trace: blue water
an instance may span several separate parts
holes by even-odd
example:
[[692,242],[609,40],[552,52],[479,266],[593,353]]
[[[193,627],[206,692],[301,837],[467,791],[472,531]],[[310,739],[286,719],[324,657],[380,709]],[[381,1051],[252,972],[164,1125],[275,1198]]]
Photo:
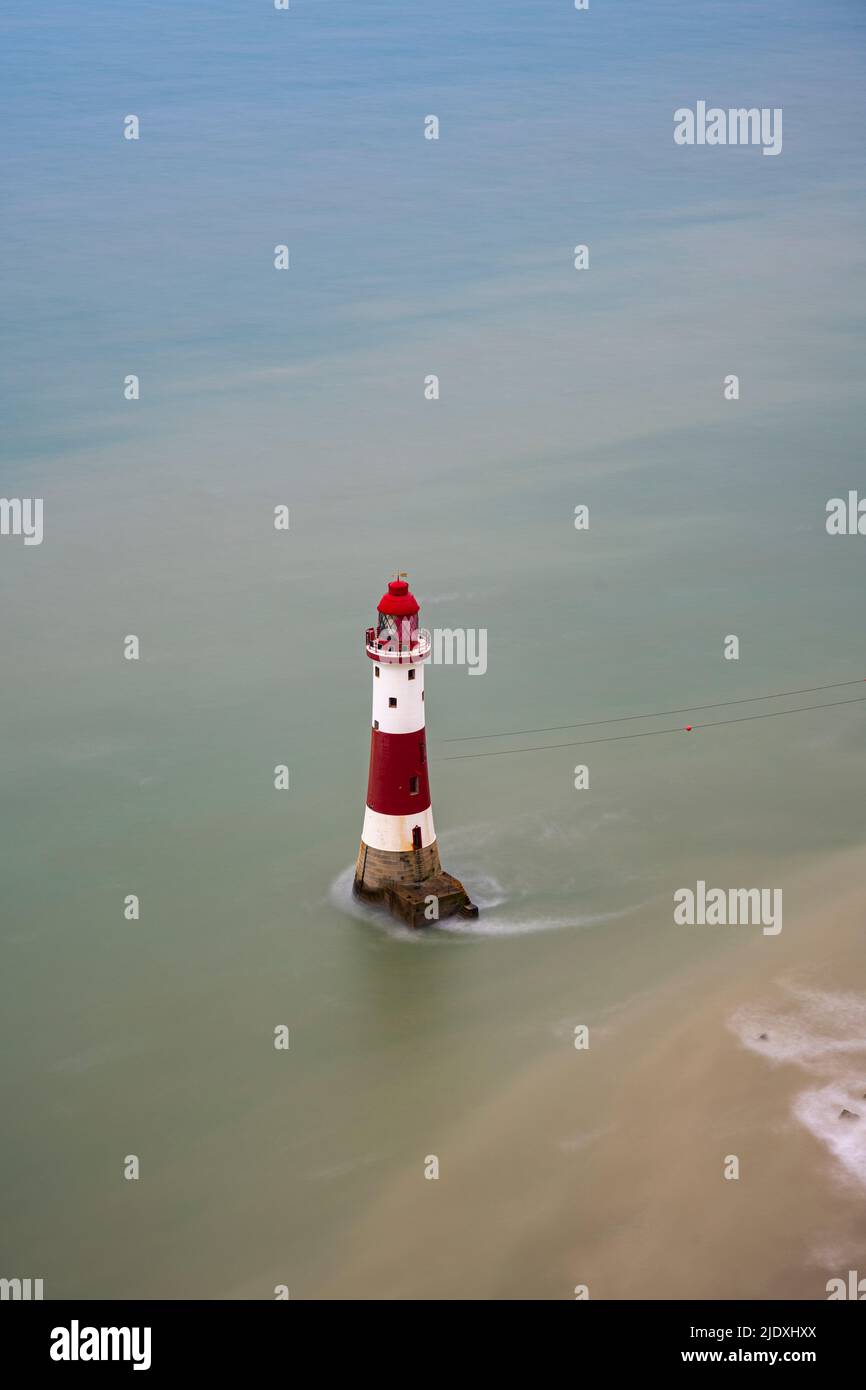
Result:
[[[444,1],[433,6],[295,0],[286,14],[262,0],[11,4],[3,14],[3,495],[45,498],[45,543],[2,537],[4,692],[4,1116],[2,1273],[46,1278],[47,1296],[268,1296],[283,1281],[300,1297],[354,1289],[350,1235],[420,1164],[558,1047],[562,1020],[597,1019],[740,944],[673,932],[670,892],[696,878],[791,884],[801,862],[863,842],[864,706],[664,738],[446,763],[452,737],[600,719],[863,677],[863,539],[826,536],[826,499],[863,488],[863,8],[855,3],[593,4]],[[477,929],[418,939],[353,907],[346,883],[363,816],[370,690],[361,637],[389,574],[407,568],[427,626],[487,628],[489,672],[434,667],[427,681],[432,793],[444,860],[485,906]],[[698,102],[784,108],[784,152],[675,147],[672,112]],[[560,1287],[544,1246],[521,1243],[550,1175],[532,1154],[514,1160],[514,1249],[529,1296]],[[409,1298],[429,1291],[423,1256],[406,1214],[380,1230]],[[612,1081],[602,1076],[570,1130],[594,1134]],[[443,1283],[460,1295],[460,1253],[425,1247]],[[484,1206],[466,1249],[502,1227],[502,1211]],[[273,1052],[273,1027],[291,1026],[290,1053]],[[591,792],[574,791],[574,766],[589,761]],[[141,922],[123,921],[126,894],[141,895]],[[740,662],[721,659],[725,634],[741,637]],[[143,1161],[138,1185],[121,1177],[128,1153]],[[272,790],[278,763],[291,766],[291,792]],[[141,662],[122,659],[128,633],[141,637]],[[271,524],[278,503],[292,507],[287,535]],[[590,270],[574,272],[575,244],[590,245]],[[740,401],[723,400],[722,379],[739,374]],[[576,504],[591,506],[590,531],[574,531]],[[274,246],[286,243],[292,269],[273,270]],[[141,139],[122,139],[127,114],[140,116]],[[441,400],[424,401],[427,374],[440,376]],[[141,400],[123,399],[127,374],[140,376]],[[422,138],[427,114],[441,121],[439,142]],[[488,1153],[467,1183],[486,1190]],[[384,1275],[363,1296],[392,1295]]]

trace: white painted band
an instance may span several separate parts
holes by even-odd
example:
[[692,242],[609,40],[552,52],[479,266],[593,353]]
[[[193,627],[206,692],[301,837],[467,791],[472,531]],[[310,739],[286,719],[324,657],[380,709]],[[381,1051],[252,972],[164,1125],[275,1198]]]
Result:
[[[373,677],[373,700],[372,717],[375,728],[377,720],[381,732],[398,734],[415,732],[425,726],[425,709],[423,700],[424,678],[424,665],[398,667],[388,667],[380,665],[375,668],[380,674]],[[414,679],[409,679],[410,671],[414,673]],[[397,702],[392,707],[390,700]]]
[[421,844],[424,849],[436,840],[432,814],[433,809],[429,806],[416,814],[404,815],[388,815],[366,808],[362,834],[362,841],[371,848],[396,852],[404,852],[413,850],[412,830],[416,825],[421,827]]

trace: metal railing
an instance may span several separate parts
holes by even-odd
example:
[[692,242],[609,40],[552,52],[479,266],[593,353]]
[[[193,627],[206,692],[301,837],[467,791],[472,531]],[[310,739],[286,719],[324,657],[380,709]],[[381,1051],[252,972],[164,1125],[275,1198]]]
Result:
[[402,642],[392,636],[379,636],[373,627],[366,629],[365,638],[365,651],[371,659],[387,664],[406,664],[417,663],[426,659],[430,655],[432,640],[429,630],[419,628],[415,630],[409,643]]

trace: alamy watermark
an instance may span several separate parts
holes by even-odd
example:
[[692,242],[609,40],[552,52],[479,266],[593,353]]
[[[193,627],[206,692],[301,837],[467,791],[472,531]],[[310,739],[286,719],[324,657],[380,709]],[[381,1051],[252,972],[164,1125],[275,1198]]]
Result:
[[151,1367],[151,1342],[152,1332],[150,1327],[99,1327],[86,1325],[82,1328],[77,1319],[72,1319],[70,1327],[58,1326],[51,1330],[50,1358],[55,1361],[121,1361],[132,1362],[133,1371],[146,1370]]
[[680,145],[762,145],[762,155],[775,156],[782,152],[782,108],[728,108],[708,107],[706,101],[698,100],[695,110],[681,107],[674,112],[674,142]]
[[832,498],[827,500],[825,527],[828,534],[834,536],[866,535],[866,498],[861,499],[856,490],[849,490],[846,498]]
[[0,1301],[41,1301],[44,1296],[44,1280],[40,1278],[0,1278]]
[[368,628],[366,632],[367,651],[385,659],[396,653],[413,652],[415,660],[429,660],[435,665],[450,665],[467,666],[469,675],[484,675],[487,670],[488,633],[486,628],[436,628],[431,631],[416,627],[407,617],[395,622],[389,618],[389,626],[380,629]]
[[708,889],[705,881],[699,880],[694,888],[679,888],[673,893],[675,925],[762,925],[764,935],[778,935],[783,926],[781,889],[753,888]]
[[469,675],[483,675],[487,669],[487,629],[441,629],[437,628],[432,631],[431,661],[435,665],[467,665]]
[[23,536],[25,546],[40,545],[43,539],[43,498],[0,498],[0,536]]
[[858,1272],[850,1269],[847,1274],[847,1281],[841,1277],[835,1277],[828,1280],[825,1286],[827,1293],[828,1301],[841,1300],[849,1300],[862,1301],[866,1300],[866,1278],[860,1278]]

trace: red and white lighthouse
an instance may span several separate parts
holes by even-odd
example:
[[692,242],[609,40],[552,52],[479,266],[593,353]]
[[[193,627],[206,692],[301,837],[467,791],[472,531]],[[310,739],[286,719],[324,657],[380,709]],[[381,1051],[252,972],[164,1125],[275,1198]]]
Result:
[[426,747],[424,665],[431,651],[430,633],[418,627],[419,606],[402,574],[392,581],[378,605],[378,625],[366,629],[365,649],[373,670],[371,750],[365,816],[355,875],[355,891],[366,899],[384,901],[392,912],[417,927],[450,915],[478,916],[461,883],[442,870],[432,814]]

